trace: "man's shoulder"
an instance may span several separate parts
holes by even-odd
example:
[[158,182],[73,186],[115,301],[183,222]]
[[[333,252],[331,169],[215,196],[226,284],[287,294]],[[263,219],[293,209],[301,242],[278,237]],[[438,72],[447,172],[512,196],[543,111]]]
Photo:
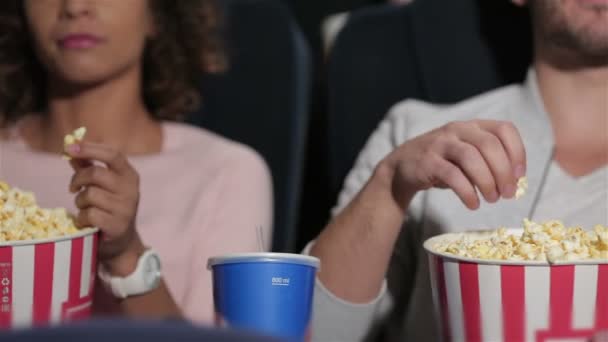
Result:
[[523,85],[510,85],[495,89],[451,105],[440,105],[417,100],[408,99],[398,103],[392,107],[386,119],[391,123],[394,134],[403,141],[442,126],[450,121],[465,121],[475,119],[504,120],[508,118],[509,112],[507,108],[521,101],[524,95]]

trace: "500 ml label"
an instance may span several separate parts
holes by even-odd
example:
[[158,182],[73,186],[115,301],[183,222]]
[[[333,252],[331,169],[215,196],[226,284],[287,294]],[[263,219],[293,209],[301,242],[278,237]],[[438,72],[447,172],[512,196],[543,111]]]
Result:
[[274,277],[272,277],[272,285],[275,286],[289,286],[290,284],[290,278]]

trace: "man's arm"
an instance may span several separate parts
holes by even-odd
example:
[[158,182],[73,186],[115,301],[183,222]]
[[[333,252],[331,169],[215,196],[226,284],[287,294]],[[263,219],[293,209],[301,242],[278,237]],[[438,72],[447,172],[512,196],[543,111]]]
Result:
[[[371,178],[362,190],[353,200],[327,227],[321,234],[311,250],[311,254],[321,259],[324,264],[318,276],[322,283],[335,295],[345,300],[356,303],[363,303],[368,302],[377,296],[381,288],[397,237],[404,219],[403,207],[397,205],[392,196],[391,186],[393,173],[389,166],[383,164],[376,169]],[[407,207],[413,194],[404,198],[404,203]]]
[[405,218],[405,214],[415,194],[419,191],[435,187],[452,189],[469,210],[477,209],[480,204],[480,195],[492,204],[502,198],[512,198],[515,193],[517,179],[525,175],[526,163],[524,146],[517,130],[511,123],[485,120],[450,123],[406,142],[397,148],[379,163],[364,187],[345,209],[333,220],[319,237],[310,253],[322,260],[322,269],[318,277],[327,289],[343,300],[356,303],[366,302],[376,297],[382,285],[394,246]]

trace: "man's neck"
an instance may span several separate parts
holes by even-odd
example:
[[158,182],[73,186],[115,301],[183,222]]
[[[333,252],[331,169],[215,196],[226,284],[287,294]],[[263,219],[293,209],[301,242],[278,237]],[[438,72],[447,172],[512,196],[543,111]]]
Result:
[[39,136],[35,145],[40,149],[54,152],[61,151],[62,147],[63,136],[77,128],[83,126],[87,127],[87,140],[108,145],[128,154],[142,154],[158,152],[161,148],[162,140],[160,124],[153,119],[143,103],[139,72],[135,70],[120,77],[96,86],[66,92],[66,87],[61,87],[59,82],[52,82],[50,89],[63,89],[62,93],[49,91],[47,111],[38,122],[36,130]]
[[566,171],[573,175],[578,176],[586,174],[608,163],[608,66],[599,66],[584,68],[560,68],[551,63],[546,62],[541,58],[536,58],[535,66],[541,95],[547,112],[550,118],[555,136],[556,150],[555,158]]

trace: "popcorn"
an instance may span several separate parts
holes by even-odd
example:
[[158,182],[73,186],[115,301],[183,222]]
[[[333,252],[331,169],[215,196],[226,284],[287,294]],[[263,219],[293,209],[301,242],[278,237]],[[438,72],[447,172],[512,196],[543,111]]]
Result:
[[600,225],[595,226],[593,231],[586,231],[580,227],[566,227],[559,221],[553,220],[541,224],[524,219],[524,233],[519,237],[508,233],[506,229],[502,228],[492,232],[463,234],[459,239],[436,244],[434,248],[437,252],[453,254],[458,256],[481,259],[530,261],[547,261],[551,263],[558,261],[571,261],[595,259],[608,259],[608,228]]
[[0,242],[18,241],[25,240],[49,238],[64,236],[74,234],[80,231],[75,225],[73,217],[68,214],[66,210],[62,208],[52,209],[44,209],[37,206],[36,199],[33,193],[23,191],[17,188],[11,188],[6,182],[0,182]]
[[527,177],[522,177],[518,179],[517,184],[517,189],[515,194],[515,198],[518,199],[524,195],[525,195],[526,191],[527,191],[528,187]]
[[[83,140],[87,132],[86,127],[80,127],[72,132],[71,134],[67,134],[64,138],[64,150],[68,150],[66,149],[71,145],[79,143]],[[70,156],[64,153],[63,158],[67,160],[71,160]]]

